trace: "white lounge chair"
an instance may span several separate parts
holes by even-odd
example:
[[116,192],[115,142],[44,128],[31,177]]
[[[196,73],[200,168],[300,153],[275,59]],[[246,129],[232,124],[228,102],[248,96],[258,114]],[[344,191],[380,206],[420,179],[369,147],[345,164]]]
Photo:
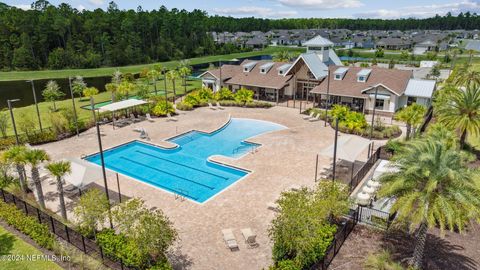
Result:
[[132,112],[130,115],[130,120],[135,123],[138,122],[142,121],[141,120],[141,119],[135,117],[135,116]]
[[224,110],[225,108],[221,106],[219,102],[216,102],[216,107],[221,110]]
[[232,229],[223,229],[222,232],[224,240],[227,246],[231,251],[236,250],[240,249],[239,248],[238,244],[234,235]]
[[307,119],[313,118],[313,117],[315,113],[316,112],[311,111],[309,115],[305,116],[303,116],[304,121],[305,120],[309,120]]
[[208,103],[209,108],[212,110],[216,110],[216,108],[210,103]]
[[308,120],[311,122],[319,121],[320,119],[320,114],[316,114],[318,115],[314,115],[316,116]]
[[152,118],[150,114],[148,112],[146,115],[146,119],[150,122],[154,122],[156,120],[152,119]]
[[272,202],[271,202],[267,204],[267,209],[268,209],[275,212],[279,212],[280,209],[279,209],[277,204]]
[[241,230],[243,236],[245,240],[245,242],[248,246],[250,248],[254,248],[259,246],[259,245],[256,241],[256,234],[254,234],[250,228],[246,228]]
[[174,117],[169,113],[167,113],[167,121],[178,121],[178,119]]

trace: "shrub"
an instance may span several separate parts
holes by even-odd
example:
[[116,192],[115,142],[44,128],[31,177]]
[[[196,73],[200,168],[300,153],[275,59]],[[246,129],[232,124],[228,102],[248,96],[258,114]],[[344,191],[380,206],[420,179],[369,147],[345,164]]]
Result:
[[0,110],[0,133],[4,139],[5,138],[7,137],[7,131],[9,124],[9,118],[6,110],[2,110],[1,112]]
[[0,150],[4,150],[9,148],[11,146],[15,145],[16,143],[15,137],[11,136],[13,137],[0,138]]
[[142,251],[138,245],[133,241],[128,239],[125,235],[121,234],[116,234],[114,230],[110,229],[105,229],[97,234],[97,243],[101,246],[103,251],[105,255],[117,261],[121,260],[126,266],[144,269],[150,264],[150,260],[148,254]]
[[184,101],[185,103],[189,103],[190,104],[194,107],[201,106],[199,105],[203,102],[202,101],[198,93],[198,91],[195,91],[190,93],[185,97]]
[[50,129],[45,129],[42,131],[38,131],[33,133],[28,139],[28,143],[35,145],[51,142],[58,140],[57,133]]
[[205,87],[197,91],[198,97],[199,97],[201,101],[208,101],[212,99],[213,99],[213,91],[210,89]]
[[157,116],[165,116],[169,113],[175,113],[175,109],[172,103],[170,102],[161,101],[157,103],[152,110],[152,113]]
[[221,89],[215,93],[214,98],[219,101],[226,100],[234,100],[235,98],[235,96],[232,91],[231,91],[227,88],[223,88]]
[[178,110],[187,111],[193,110],[193,106],[189,103],[185,102],[181,102],[177,104],[176,107]]
[[40,246],[51,250],[55,241],[54,236],[50,232],[47,226],[39,223],[35,218],[28,216],[14,206],[0,201],[0,218],[13,227],[29,236],[33,240]]
[[84,89],[83,92],[82,91],[84,97],[88,97],[88,98],[96,95],[100,92],[99,91],[97,88],[93,87],[88,87]]
[[246,89],[242,87],[235,93],[235,100],[245,105],[247,103],[253,101],[253,98],[254,92],[250,90]]
[[271,270],[300,270],[302,269],[297,266],[296,266],[295,262],[291,260],[284,260],[277,262],[278,263],[274,266],[272,266],[268,269]]
[[58,135],[60,135],[66,133],[69,129],[69,123],[68,121],[62,113],[50,113],[49,115],[51,124],[54,132]]

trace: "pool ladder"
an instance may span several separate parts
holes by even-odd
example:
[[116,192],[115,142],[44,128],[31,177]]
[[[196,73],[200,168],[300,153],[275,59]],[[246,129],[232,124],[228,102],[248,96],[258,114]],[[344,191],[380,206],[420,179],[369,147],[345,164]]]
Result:
[[[183,202],[186,198],[186,197],[180,194],[176,193],[175,194],[175,200],[181,199],[179,200]],[[178,188],[177,189],[179,192],[188,196],[188,191]]]

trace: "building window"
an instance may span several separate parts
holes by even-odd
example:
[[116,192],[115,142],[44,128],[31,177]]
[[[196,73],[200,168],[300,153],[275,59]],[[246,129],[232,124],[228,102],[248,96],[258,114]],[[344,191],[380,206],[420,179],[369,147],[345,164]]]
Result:
[[248,68],[244,68],[244,72],[248,72],[249,71]]
[[360,82],[365,82],[365,76],[359,76],[357,81]]
[[385,101],[382,99],[376,99],[375,104],[375,109],[382,110],[384,109],[384,105]]
[[265,73],[265,69],[261,69],[261,73]]
[[416,97],[408,97],[407,100],[407,105],[412,105],[410,104],[416,103],[417,99]]
[[335,80],[341,80],[342,78],[341,74],[335,74]]

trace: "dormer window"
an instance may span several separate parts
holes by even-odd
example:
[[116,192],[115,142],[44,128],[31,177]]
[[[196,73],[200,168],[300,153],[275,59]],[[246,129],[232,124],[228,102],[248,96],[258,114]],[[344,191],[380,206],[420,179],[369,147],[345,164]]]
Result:
[[342,80],[347,72],[348,71],[348,67],[341,67],[337,69],[334,72],[334,80]]
[[279,70],[278,74],[281,75],[283,75],[283,71],[281,70]]
[[256,66],[257,62],[255,61],[251,62],[249,62],[243,65],[243,72],[249,72]]
[[371,72],[371,69],[364,69],[360,70],[357,74],[357,82],[366,82]]
[[274,63],[273,62],[270,62],[266,63],[260,66],[260,73],[263,74],[267,74],[272,67],[273,67]]

